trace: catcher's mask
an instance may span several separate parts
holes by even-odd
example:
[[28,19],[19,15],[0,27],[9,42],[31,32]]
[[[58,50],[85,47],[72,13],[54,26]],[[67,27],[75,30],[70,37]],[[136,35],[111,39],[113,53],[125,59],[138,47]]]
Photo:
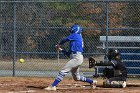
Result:
[[118,50],[114,49],[109,49],[108,53],[107,57],[108,55],[108,59],[110,62],[113,58],[115,60],[120,59],[120,54]]

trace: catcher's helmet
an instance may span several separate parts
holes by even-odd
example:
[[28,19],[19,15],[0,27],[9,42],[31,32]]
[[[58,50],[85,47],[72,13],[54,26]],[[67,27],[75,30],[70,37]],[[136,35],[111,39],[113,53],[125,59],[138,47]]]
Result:
[[108,53],[107,57],[108,55],[108,59],[110,62],[113,58],[115,60],[120,59],[120,54],[118,50],[116,49],[109,49]]
[[77,24],[73,24],[75,25],[71,26],[70,32],[72,33],[76,33],[80,34],[82,31],[82,27],[79,25]]

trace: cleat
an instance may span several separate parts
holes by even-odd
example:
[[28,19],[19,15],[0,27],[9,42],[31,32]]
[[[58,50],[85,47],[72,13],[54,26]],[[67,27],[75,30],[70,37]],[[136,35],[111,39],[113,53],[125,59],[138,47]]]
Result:
[[95,80],[93,80],[93,83],[91,85],[92,89],[95,89],[97,84],[97,81]]
[[56,91],[56,86],[48,86],[48,87],[43,89],[51,91],[52,89],[52,91]]
[[124,81],[122,85],[122,88],[125,88],[126,86],[126,82]]

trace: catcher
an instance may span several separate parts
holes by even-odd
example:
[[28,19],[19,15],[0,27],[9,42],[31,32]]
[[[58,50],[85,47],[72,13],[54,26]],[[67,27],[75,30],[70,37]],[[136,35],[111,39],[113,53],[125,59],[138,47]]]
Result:
[[103,83],[103,87],[120,88],[124,88],[126,87],[127,71],[127,70],[125,66],[120,57],[120,54],[118,50],[113,49],[109,49],[107,56],[108,58],[108,62],[104,62],[100,61],[101,62],[96,62],[93,57],[89,57],[89,68],[91,68],[97,66],[111,66],[114,68],[107,68],[107,67],[103,70],[103,74],[106,79]]

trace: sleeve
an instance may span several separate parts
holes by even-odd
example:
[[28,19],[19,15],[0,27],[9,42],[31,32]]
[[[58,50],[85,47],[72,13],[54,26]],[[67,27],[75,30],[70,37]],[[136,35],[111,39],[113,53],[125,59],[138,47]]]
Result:
[[111,60],[110,62],[114,65],[112,66],[116,66],[117,65],[117,61],[115,60]]
[[63,49],[61,52],[68,57],[70,57],[70,53]]
[[69,41],[72,40],[72,35],[70,35],[60,41],[59,44],[59,45],[63,45],[64,43]]
[[116,66],[117,65],[117,61],[113,60],[106,62],[99,61],[101,62],[96,62],[96,64],[94,65],[99,66]]

